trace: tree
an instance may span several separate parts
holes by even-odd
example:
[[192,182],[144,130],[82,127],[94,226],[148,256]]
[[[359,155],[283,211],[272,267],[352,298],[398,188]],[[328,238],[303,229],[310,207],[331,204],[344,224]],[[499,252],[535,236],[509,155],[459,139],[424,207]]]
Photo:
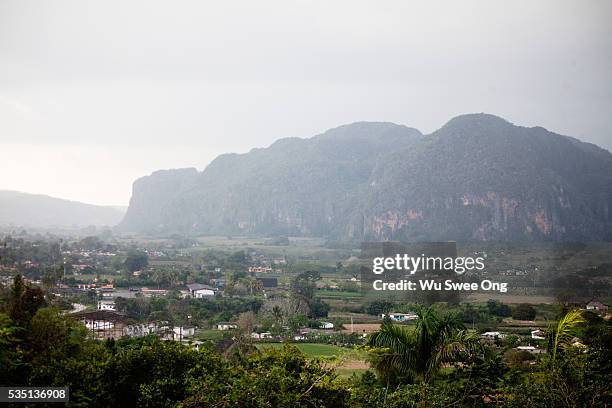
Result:
[[558,351],[564,350],[571,346],[571,341],[575,334],[578,325],[585,322],[580,310],[573,310],[564,315],[553,329],[549,330],[550,334],[550,349],[552,361],[554,364]]
[[513,309],[512,315],[513,319],[520,320],[534,320],[536,316],[536,311],[531,305],[527,304],[519,304]]
[[416,327],[413,331],[405,327],[387,323],[382,324],[380,330],[372,334],[369,338],[367,344],[375,349],[373,361],[376,369],[379,373],[388,383],[395,379],[407,382],[419,381],[428,384],[437,374],[442,364],[460,361],[467,361],[482,349],[477,336],[467,332],[464,325],[453,315],[448,314],[441,316],[432,308],[421,307],[417,311]]
[[277,305],[274,305],[272,309],[272,314],[276,325],[279,326],[281,325],[283,317],[283,312],[281,308]]
[[87,331],[83,325],[77,323],[73,320],[60,314],[58,309],[53,307],[46,307],[38,310],[31,320],[28,332],[28,341],[31,346],[34,359],[44,359],[53,358],[57,360],[61,360],[70,355],[75,355],[85,339]]
[[512,313],[511,308],[507,305],[496,300],[491,299],[487,301],[487,308],[490,314],[497,316],[505,317],[509,317]]
[[316,288],[316,282],[321,279],[320,273],[316,271],[307,271],[299,274],[292,282],[291,289],[293,294],[299,296],[303,297],[307,301],[311,300],[314,296]]
[[378,300],[370,303],[367,308],[366,311],[368,314],[378,316],[382,314],[385,314],[389,312],[393,306],[393,303],[386,301],[382,300]]
[[0,313],[0,383],[5,385],[13,383],[14,371],[21,363],[21,353],[16,351],[16,346],[19,342],[18,335],[20,328],[16,327],[10,318],[5,314]]
[[127,256],[124,262],[125,268],[130,272],[141,270],[148,265],[148,257],[146,253],[139,251],[131,251]]
[[256,322],[256,315],[252,311],[248,311],[240,314],[238,318],[237,323],[238,327],[248,336],[250,336],[250,334],[253,330],[254,326]]
[[24,327],[28,324],[38,309],[42,307],[46,304],[43,291],[39,288],[26,285],[22,278],[18,273],[14,278],[14,280],[9,299],[9,315],[16,325]]
[[316,318],[327,317],[330,309],[330,305],[320,300],[316,299],[309,302],[309,306],[310,310],[309,317]]
[[271,349],[261,354],[257,353],[248,356],[242,360],[237,360],[230,365],[230,369],[222,372],[216,367],[191,379],[190,395],[180,404],[186,408],[207,406],[230,407],[348,407],[349,390],[336,380],[334,370],[308,358],[296,348],[286,344],[282,350]]

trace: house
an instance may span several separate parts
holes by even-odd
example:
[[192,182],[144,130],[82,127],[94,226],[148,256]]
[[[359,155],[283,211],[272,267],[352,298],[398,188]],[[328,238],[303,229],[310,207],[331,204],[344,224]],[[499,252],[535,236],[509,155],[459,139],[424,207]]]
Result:
[[545,349],[541,349],[534,346],[519,346],[515,348],[518,351],[524,351],[528,352],[532,354],[542,354],[546,353],[546,350]]
[[215,294],[215,289],[210,286],[204,284],[195,283],[191,284],[186,285],[188,289],[190,296],[194,298],[200,298],[213,297]]
[[236,329],[238,328],[237,324],[229,322],[220,322],[216,324],[217,330],[227,330]]
[[256,266],[254,267],[249,267],[248,270],[249,273],[267,273],[272,272],[272,268],[270,267],[260,266]]
[[330,322],[321,322],[319,327],[322,329],[332,329],[334,328],[334,324]]
[[195,329],[194,327],[182,326],[174,326],[171,333],[170,334],[170,339],[180,341],[188,337],[191,337],[195,335]]
[[398,322],[404,322],[417,319],[417,315],[413,313],[389,313],[388,315],[386,314],[382,314],[381,317],[383,319],[387,316],[392,320]]
[[594,299],[587,303],[586,308],[587,310],[602,311],[608,311],[609,307],[606,305]]
[[544,331],[538,329],[536,330],[531,331],[531,338],[537,340],[544,340],[546,339],[546,335]]
[[100,300],[97,305],[97,309],[100,310],[116,311],[116,306],[114,301],[112,300]]
[[123,327],[122,332],[123,336],[132,337],[142,337],[151,334],[159,332],[159,326],[155,323],[145,323],[143,324],[134,324]]
[[145,297],[160,296],[164,296],[167,294],[167,290],[161,289],[150,289],[145,287],[145,288],[140,289],[140,291]]
[[502,333],[498,331],[492,331],[488,332],[485,332],[481,334],[480,335],[481,338],[492,341],[498,339],[502,339],[506,337],[506,334]]
[[271,333],[270,332],[266,332],[260,333],[252,332],[251,334],[251,338],[256,339],[270,339],[273,337]]
[[112,321],[101,320],[85,319],[84,322],[87,329],[94,331],[103,331],[113,329],[115,325]]

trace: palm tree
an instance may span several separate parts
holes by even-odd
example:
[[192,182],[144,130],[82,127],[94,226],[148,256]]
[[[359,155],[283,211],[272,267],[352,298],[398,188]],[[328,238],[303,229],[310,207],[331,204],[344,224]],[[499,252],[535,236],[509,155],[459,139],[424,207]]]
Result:
[[462,323],[456,316],[448,314],[441,317],[433,308],[422,307],[417,312],[416,327],[412,329],[386,322],[382,324],[380,330],[370,335],[367,345],[375,348],[373,359],[374,366],[381,376],[387,380],[396,379],[400,381],[429,383],[438,373],[443,364],[468,360],[482,348],[477,336],[467,331]]
[[246,282],[248,287],[250,291],[250,295],[253,295],[254,291],[256,293],[263,291],[263,287],[262,282],[254,278],[248,278]]
[[272,314],[274,318],[276,324],[279,325],[282,320],[283,316],[283,312],[281,308],[277,305],[275,305],[272,310]]
[[181,281],[180,276],[178,272],[174,270],[173,270],[171,271],[170,271],[167,278],[171,287],[176,287],[180,285],[181,283]]
[[160,288],[161,281],[162,282],[165,278],[164,273],[158,270],[155,270],[153,273],[151,278],[154,283],[156,284],[158,289]]
[[549,341],[549,351],[552,355],[551,359],[554,365],[558,350],[563,350],[569,347],[578,325],[585,322],[580,310],[573,310],[564,315],[559,321],[556,326],[550,330]]

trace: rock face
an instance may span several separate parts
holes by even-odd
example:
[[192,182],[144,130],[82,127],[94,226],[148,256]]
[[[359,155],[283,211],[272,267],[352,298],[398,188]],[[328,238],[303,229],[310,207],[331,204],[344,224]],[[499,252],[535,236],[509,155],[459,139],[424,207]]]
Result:
[[121,225],[126,230],[157,233],[300,235],[323,236],[343,240],[537,240],[576,241],[612,239],[612,154],[598,147],[539,128],[519,127],[492,115],[474,114],[456,117],[431,135],[424,136],[417,130],[389,123],[358,123],[342,126],[309,139],[281,139],[265,149],[255,149],[246,154],[229,154],[218,157],[201,173],[191,169],[157,172],[136,181],[129,209]]
[[164,208],[172,203],[174,199],[178,198],[182,192],[191,187],[198,176],[198,172],[194,167],[189,169],[169,170],[163,170],[157,171],[148,176],[139,179],[134,182],[132,195],[128,209],[124,218],[121,224],[122,228],[136,231],[144,229],[157,230],[166,228],[162,216]]

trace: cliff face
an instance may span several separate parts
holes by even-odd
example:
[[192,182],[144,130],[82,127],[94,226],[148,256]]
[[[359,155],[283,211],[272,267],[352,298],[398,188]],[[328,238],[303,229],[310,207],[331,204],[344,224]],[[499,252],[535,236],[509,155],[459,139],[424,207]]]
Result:
[[186,168],[188,169],[166,170],[157,171],[148,176],[142,177],[134,182],[132,194],[127,212],[120,225],[122,229],[133,231],[137,231],[152,232],[166,227],[162,218],[162,213],[163,209],[177,199],[183,191],[191,186],[197,177],[198,173],[195,168]]
[[327,236],[342,239],[463,240],[612,240],[612,222],[609,209],[612,202],[612,154],[596,146],[538,128],[517,127],[493,115],[476,114],[457,117],[431,135],[423,136],[416,130],[388,123],[358,123],[337,128],[310,139],[282,139],[265,149],[255,149],[244,155],[221,155],[200,174],[193,169],[170,173],[155,173],[136,182],[130,208],[122,224],[125,229],[144,231],[225,234],[232,233],[276,234]]
[[364,221],[363,235],[374,238],[490,240],[598,240],[611,238],[612,227],[609,210],[612,200],[612,155],[606,151],[570,138],[551,133],[542,128],[528,128],[518,127],[492,115],[466,115],[452,120],[442,128],[426,138],[417,148],[395,153],[373,171],[370,183],[373,187],[368,204],[363,207]]

